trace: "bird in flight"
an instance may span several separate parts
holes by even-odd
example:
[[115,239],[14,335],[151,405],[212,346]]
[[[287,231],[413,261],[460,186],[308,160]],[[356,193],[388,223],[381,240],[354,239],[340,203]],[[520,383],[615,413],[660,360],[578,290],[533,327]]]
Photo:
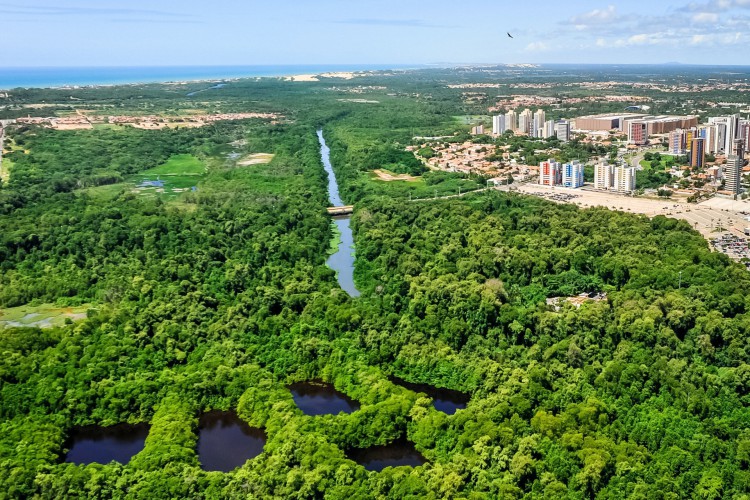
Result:
[[515,38],[508,32],[506,32],[508,37],[511,38]]

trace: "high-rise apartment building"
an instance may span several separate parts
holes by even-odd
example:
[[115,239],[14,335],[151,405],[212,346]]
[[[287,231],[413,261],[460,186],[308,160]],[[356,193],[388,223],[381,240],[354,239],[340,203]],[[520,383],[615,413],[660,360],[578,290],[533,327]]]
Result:
[[677,129],[669,133],[669,137],[668,148],[669,153],[676,155],[680,155],[684,154],[687,146],[685,130],[681,129]]
[[735,114],[727,117],[727,129],[726,133],[724,150],[727,155],[731,154],[733,143],[735,139],[739,138],[740,128],[740,114]]
[[492,131],[493,135],[500,135],[504,133],[506,129],[505,126],[505,115],[499,115],[493,116],[492,122],[493,126],[493,130]]
[[518,117],[517,113],[513,110],[509,110],[505,115],[506,130],[517,131],[518,127],[517,128]]
[[577,160],[562,165],[562,184],[564,187],[577,188],[584,185],[584,166]]
[[636,188],[636,169],[623,164],[615,166],[608,164],[605,160],[595,166],[594,179],[594,187],[597,189],[604,189],[622,192],[633,192]]
[[530,109],[525,109],[519,114],[518,119],[518,130],[520,133],[524,133],[528,135],[532,135],[533,117],[532,113]]
[[544,126],[546,119],[546,114],[543,109],[539,109],[533,114],[532,135],[534,137],[543,137],[544,131]]
[[704,145],[706,153],[715,154],[719,151],[718,136],[718,126],[715,124],[709,124],[700,127],[698,135],[706,140],[705,141]]
[[614,165],[611,165],[605,160],[595,165],[594,176],[594,189],[604,189],[608,190],[612,188],[614,184]]
[[614,184],[613,189],[619,192],[631,192],[635,190],[636,186],[636,168],[623,165],[615,167],[614,172]]
[[724,170],[725,186],[725,190],[730,192],[731,195],[736,196],[741,192],[741,172],[743,164],[743,159],[736,155],[729,155],[727,158],[727,162]]
[[745,148],[745,142],[741,139],[735,139],[732,144],[730,154],[735,155],[744,160]]
[[561,164],[551,159],[547,161],[540,162],[539,169],[539,184],[544,185],[553,186],[562,184],[562,168]]
[[690,167],[695,168],[703,168],[705,165],[705,139],[700,137],[692,138],[690,150],[689,163]]
[[555,136],[555,124],[554,120],[549,120],[545,122],[544,126],[544,130],[543,137],[545,138],[549,138]]
[[641,120],[634,120],[628,122],[628,141],[630,144],[641,145],[646,145],[648,138],[647,123]]
[[558,139],[562,142],[568,142],[570,139],[570,121],[562,120],[555,123],[555,132]]

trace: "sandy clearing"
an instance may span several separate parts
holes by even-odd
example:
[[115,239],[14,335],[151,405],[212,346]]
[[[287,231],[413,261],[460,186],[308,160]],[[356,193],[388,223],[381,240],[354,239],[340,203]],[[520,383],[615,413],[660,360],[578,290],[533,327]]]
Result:
[[274,154],[260,153],[252,154],[247,156],[242,160],[237,162],[237,166],[249,166],[261,164],[266,164],[270,163],[273,159],[275,155]]
[[[750,223],[740,211],[750,212],[750,201],[736,201],[720,198],[713,198],[697,204],[688,204],[684,198],[666,199],[668,200],[625,196],[620,194],[558,187],[553,188],[534,184],[512,185],[521,193],[545,197],[554,194],[568,194],[576,197],[568,202],[586,208],[599,206],[625,212],[641,214],[651,217],[659,215],[687,221],[706,238],[714,238],[728,232],[743,237],[745,228],[750,228]],[[562,203],[562,201],[550,200]]]
[[379,179],[387,182],[394,181],[415,181],[420,178],[406,174],[394,174],[390,172],[381,169],[372,170],[374,174],[375,173]]

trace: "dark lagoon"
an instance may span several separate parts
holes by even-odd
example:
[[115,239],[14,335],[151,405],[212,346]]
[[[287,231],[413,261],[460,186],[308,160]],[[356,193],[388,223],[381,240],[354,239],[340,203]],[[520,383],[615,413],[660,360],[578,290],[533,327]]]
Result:
[[415,383],[409,382],[398,377],[392,376],[388,378],[394,383],[417,393],[424,393],[433,400],[433,404],[436,409],[447,414],[453,414],[459,409],[465,408],[470,398],[470,394],[450,389],[440,388],[426,384]]
[[200,463],[204,470],[228,472],[242,465],[248,460],[257,456],[262,453],[266,440],[266,436],[263,430],[251,427],[233,412],[213,411],[202,415],[199,420],[199,432],[197,450]]
[[359,403],[346,395],[338,391],[330,384],[315,380],[317,381],[301,382],[295,383],[288,386],[296,405],[306,414],[311,416],[329,414],[337,414],[341,412],[348,413],[352,413],[360,408]]
[[402,438],[393,442],[383,446],[375,446],[363,449],[353,448],[347,451],[347,456],[369,470],[374,471],[382,471],[385,467],[406,466],[419,466],[426,463],[426,459],[415,449],[414,445],[405,438]]
[[81,464],[98,463],[105,464],[114,461],[125,464],[136,454],[144,448],[150,426],[146,424],[131,425],[127,423],[108,427],[89,426],[74,428],[65,446],[69,450],[65,458],[65,462]]

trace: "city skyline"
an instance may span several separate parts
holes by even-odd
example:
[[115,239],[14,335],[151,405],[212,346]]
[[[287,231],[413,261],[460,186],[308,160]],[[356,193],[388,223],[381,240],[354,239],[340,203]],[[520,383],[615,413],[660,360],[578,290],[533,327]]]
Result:
[[142,0],[119,2],[74,1],[60,7],[48,1],[31,0],[24,3],[0,3],[5,42],[0,49],[0,65],[8,67],[87,66],[330,64],[492,64],[496,63],[649,64],[675,63],[735,65],[742,49],[750,40],[750,0],[676,0],[657,5],[643,0],[597,2],[586,0],[572,6],[555,2],[542,8],[480,0],[457,13],[456,5],[445,0],[404,2],[389,1],[352,3],[341,0],[323,0],[314,4],[294,0],[280,4],[228,1],[207,8],[194,0],[166,0],[155,6]]

